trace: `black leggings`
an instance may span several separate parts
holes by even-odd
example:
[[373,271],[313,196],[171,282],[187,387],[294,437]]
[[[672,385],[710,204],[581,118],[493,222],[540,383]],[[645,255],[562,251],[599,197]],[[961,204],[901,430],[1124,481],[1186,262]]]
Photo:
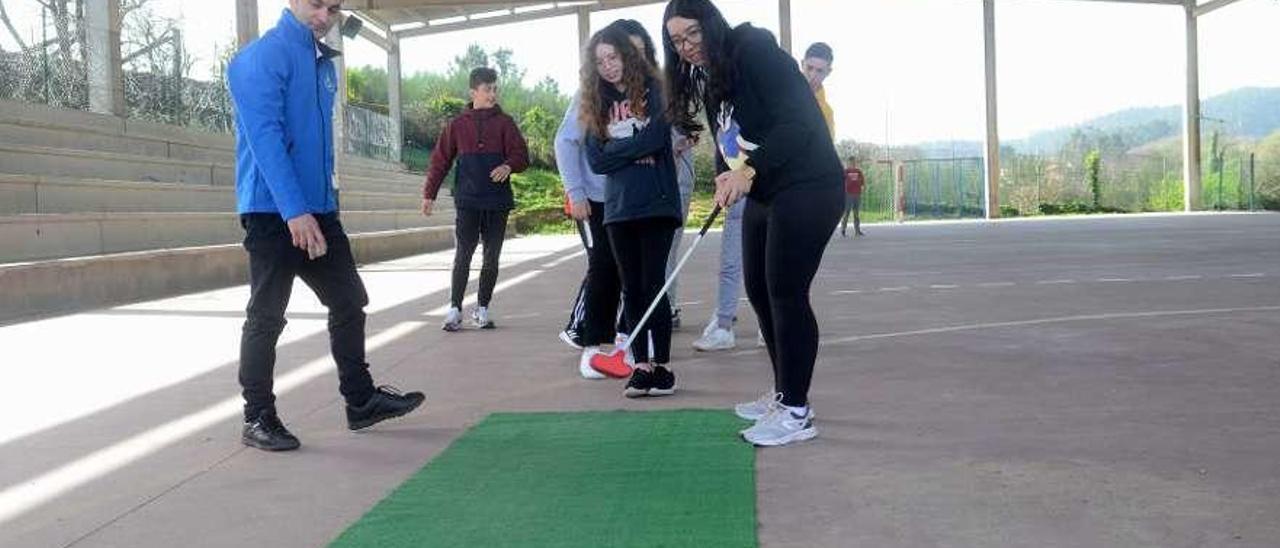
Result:
[[665,281],[667,256],[674,236],[673,218],[651,218],[612,223],[606,227],[614,253],[619,276],[622,282],[626,329],[636,338],[631,348],[636,363],[668,364],[671,336],[671,311],[668,298],[661,299],[642,330],[637,333],[635,329],[643,315],[657,296]]
[[451,306],[461,309],[470,271],[471,262],[477,244],[483,241],[483,260],[479,281],[478,304],[485,307],[489,305],[497,281],[499,270],[499,260],[504,239],[509,211],[503,210],[479,210],[459,207],[456,211],[455,228],[455,256],[453,265],[451,295]]
[[823,253],[843,210],[843,189],[837,184],[828,188],[792,188],[778,193],[768,205],[749,199],[744,212],[743,239],[744,276],[746,292],[756,313],[773,367],[776,391],[782,393],[782,404],[790,406],[806,406],[815,363],[819,339],[818,325],[810,305],[809,294],[810,285],[820,265]]

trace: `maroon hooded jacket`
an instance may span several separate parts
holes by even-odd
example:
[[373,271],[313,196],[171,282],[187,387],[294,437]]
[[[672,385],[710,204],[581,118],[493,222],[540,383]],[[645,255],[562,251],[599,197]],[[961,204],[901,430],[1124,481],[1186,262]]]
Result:
[[514,208],[514,199],[509,179],[494,183],[489,176],[492,170],[503,164],[509,165],[513,173],[523,172],[528,166],[528,155],[526,142],[512,118],[503,112],[499,106],[488,109],[476,109],[469,103],[465,111],[451,121],[443,131],[434,148],[423,193],[425,199],[435,200],[442,183],[456,158],[457,164],[454,203],[457,208],[485,210],[510,210]]

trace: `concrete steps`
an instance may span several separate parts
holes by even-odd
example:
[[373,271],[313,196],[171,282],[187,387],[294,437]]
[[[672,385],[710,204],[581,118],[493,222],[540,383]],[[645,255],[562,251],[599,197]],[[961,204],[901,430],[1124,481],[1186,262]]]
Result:
[[[0,215],[95,212],[109,213],[118,212],[226,212],[235,210],[234,190],[230,187],[187,184],[118,181],[26,175],[0,175]],[[343,190],[340,196],[343,209],[362,211],[397,210],[415,210],[421,205],[417,192],[373,192],[358,190]],[[353,188],[400,188],[389,185],[373,185],[353,184]]]
[[[61,313],[116,305],[247,283],[248,257],[239,243],[213,246],[167,249],[0,265],[0,324]],[[363,264],[449,248],[453,245],[453,226],[428,227],[350,235],[357,262]]]
[[[244,235],[235,211],[235,137],[97,114],[0,100],[0,321],[127,302],[246,282],[248,259],[240,245]],[[452,200],[443,197],[432,218],[419,215],[422,175],[407,173],[399,164],[342,154],[338,159],[342,219],[360,261],[377,261],[447,248],[453,244]]]
[[11,101],[0,101],[0,143],[84,151],[112,152],[178,160],[232,163],[234,156],[235,141],[232,135],[207,133],[155,123],[124,119],[111,116],[73,110],[57,109]]
[[[8,263],[135,251],[235,243],[242,240],[243,234],[237,214],[230,212],[194,212],[146,213],[114,212],[107,213],[24,214],[0,217],[0,264]],[[341,218],[348,233],[353,234],[451,225],[453,218],[452,211],[442,211],[425,218],[417,210],[392,210],[388,211],[344,211]]]
[[175,182],[193,184],[232,186],[235,179],[233,164],[203,161],[178,160],[141,155],[56,148],[0,144],[0,173],[148,182]]

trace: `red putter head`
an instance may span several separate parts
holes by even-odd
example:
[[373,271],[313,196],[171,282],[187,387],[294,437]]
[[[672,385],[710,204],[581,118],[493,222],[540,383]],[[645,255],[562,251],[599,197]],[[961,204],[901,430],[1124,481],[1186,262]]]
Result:
[[617,349],[608,353],[599,353],[592,356],[590,360],[590,367],[595,370],[607,376],[615,378],[625,378],[631,376],[632,368],[626,361],[626,353],[624,349]]

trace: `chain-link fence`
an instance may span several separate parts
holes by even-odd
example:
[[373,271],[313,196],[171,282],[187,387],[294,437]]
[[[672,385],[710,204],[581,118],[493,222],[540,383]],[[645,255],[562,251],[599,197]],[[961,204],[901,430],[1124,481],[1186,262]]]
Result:
[[7,42],[14,50],[0,51],[0,99],[13,100],[73,109],[87,109],[89,105],[87,66],[90,52],[85,40],[86,30],[84,17],[64,3],[54,2],[50,5],[40,4],[40,9],[10,14],[5,26],[10,32]]
[[[1180,211],[1184,209],[1184,188],[1181,156],[1129,153],[1120,155],[1099,157],[1096,177],[1092,175],[1086,161],[1059,157],[1013,154],[1004,156],[1000,185],[1001,207],[1010,213],[1021,215],[1098,212],[1149,212]],[[1251,163],[1252,152],[1206,154],[1201,179],[1201,210],[1246,210],[1266,207],[1259,195],[1255,173],[1256,159]]]
[[[187,53],[181,25],[175,20],[157,16],[145,0],[122,1],[120,76],[126,117],[216,132],[229,132],[233,129],[231,103],[225,82],[225,67],[231,53],[232,37],[226,38],[226,46],[216,49],[216,57],[211,66],[200,67],[205,79],[191,77],[197,61]],[[19,6],[28,9],[5,11],[9,17],[7,43],[18,50],[0,52],[0,98],[86,111],[90,106],[89,68],[95,59],[108,58],[94,49],[83,1],[52,0]]]
[[948,159],[924,159],[904,161],[903,214],[907,220],[974,218],[984,217],[983,196],[983,160],[979,158],[952,158]]

